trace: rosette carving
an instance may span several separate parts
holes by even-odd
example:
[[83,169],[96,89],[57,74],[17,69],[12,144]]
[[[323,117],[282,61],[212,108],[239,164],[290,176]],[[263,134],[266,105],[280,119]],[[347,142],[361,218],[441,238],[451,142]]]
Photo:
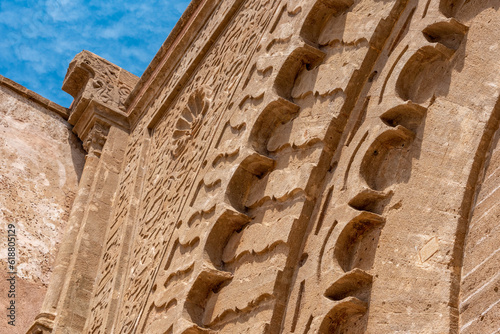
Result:
[[179,118],[176,123],[175,130],[173,134],[173,140],[174,144],[173,153],[174,157],[178,157],[185,151],[187,144],[197,136],[202,126],[204,117],[210,105],[210,100],[207,93],[203,90],[199,89],[192,94],[189,98],[187,104],[184,108]]

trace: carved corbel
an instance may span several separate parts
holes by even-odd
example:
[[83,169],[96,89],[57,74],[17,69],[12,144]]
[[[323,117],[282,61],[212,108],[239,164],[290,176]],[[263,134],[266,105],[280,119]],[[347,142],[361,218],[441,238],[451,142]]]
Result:
[[129,126],[124,102],[135,86],[139,78],[104,59],[88,51],[81,51],[70,63],[63,85],[63,90],[73,96],[74,100],[69,110],[70,114],[68,121],[74,126],[73,130],[83,142],[84,149],[91,155],[100,156],[109,128],[115,126],[127,131]]
[[94,156],[100,158],[102,151],[104,145],[109,131],[109,126],[104,125],[100,123],[95,123],[94,125],[87,135],[86,139],[83,143],[83,147],[87,152],[89,156]]

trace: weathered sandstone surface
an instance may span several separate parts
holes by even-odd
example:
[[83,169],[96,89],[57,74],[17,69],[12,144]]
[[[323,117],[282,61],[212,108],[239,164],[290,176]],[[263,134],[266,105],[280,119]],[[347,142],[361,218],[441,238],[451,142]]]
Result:
[[[66,109],[52,103],[1,76],[0,93],[0,221],[1,227],[0,280],[2,319],[0,323],[0,333],[25,333],[40,309],[46,291],[57,250],[67,224],[72,202],[77,190],[78,182],[84,163],[84,152],[79,139],[71,132],[71,128],[64,118]],[[17,271],[16,290],[16,327],[7,326],[6,309],[10,299],[7,295],[7,224],[14,224],[16,228]]]
[[81,52],[70,64],[62,88],[74,97],[68,120],[87,153],[77,192],[40,313],[27,333],[146,333],[150,334],[253,333],[347,333],[492,334],[500,332],[500,208],[500,11],[499,0],[223,0],[194,0],[140,79],[88,51]]

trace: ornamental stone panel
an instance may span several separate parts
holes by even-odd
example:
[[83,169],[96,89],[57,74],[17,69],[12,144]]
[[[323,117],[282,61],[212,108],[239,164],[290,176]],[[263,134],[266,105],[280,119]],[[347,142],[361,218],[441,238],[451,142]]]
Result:
[[497,142],[500,136],[500,2],[496,0],[312,0],[194,0],[140,79],[86,50],[76,56],[70,65],[62,88],[76,98],[66,115],[87,154],[80,181],[43,305],[28,333],[149,333],[167,334],[212,333],[499,333],[500,329],[500,256],[499,245],[500,155]]

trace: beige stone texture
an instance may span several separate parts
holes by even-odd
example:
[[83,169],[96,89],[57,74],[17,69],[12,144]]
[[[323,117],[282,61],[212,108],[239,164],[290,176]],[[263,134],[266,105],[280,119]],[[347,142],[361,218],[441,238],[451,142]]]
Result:
[[493,333],[500,330],[499,316],[500,312],[500,256],[500,238],[499,234],[500,224],[500,175],[500,149],[499,144],[500,128],[497,128],[486,154],[485,168],[480,175],[480,187],[475,199],[475,203],[466,238],[462,274],[460,309],[460,333]]
[[[0,325],[0,333],[25,333],[40,310],[50,279],[55,258],[68,218],[84,163],[84,153],[79,140],[72,132],[70,126],[64,118],[68,116],[66,109],[56,105],[5,78],[0,77],[0,236],[0,258],[0,282],[2,318]],[[7,265],[7,234],[8,224],[14,224],[17,236],[16,240],[17,260],[16,297],[16,327],[8,325],[5,311],[11,298],[8,298]]]
[[88,153],[80,183],[41,312],[27,333],[146,333],[150,334],[237,333],[322,333],[437,333],[497,333],[500,326],[498,233],[500,105],[500,2],[496,0],[314,0],[195,0],[191,4],[140,79],[86,50],[71,62],[62,88],[75,97],[68,118]]

